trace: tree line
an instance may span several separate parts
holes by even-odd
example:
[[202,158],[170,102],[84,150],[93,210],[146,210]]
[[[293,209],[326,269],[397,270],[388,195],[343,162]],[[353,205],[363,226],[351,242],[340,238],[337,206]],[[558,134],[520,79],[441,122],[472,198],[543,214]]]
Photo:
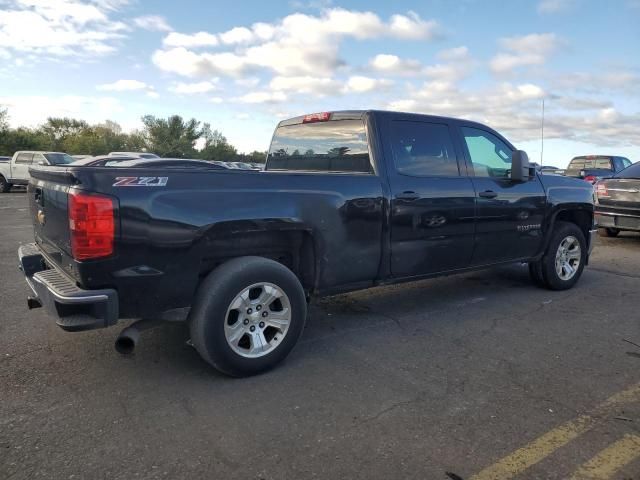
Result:
[[207,160],[255,162],[264,163],[267,152],[255,151],[249,154],[239,153],[220,131],[212,129],[210,124],[201,122],[193,118],[187,121],[177,114],[164,119],[149,115],[142,116],[143,129],[127,133],[123,131],[118,123],[111,121],[92,125],[83,120],[64,117],[60,118],[49,117],[45,123],[35,128],[19,127],[14,129],[9,126],[7,109],[0,109],[0,155],[11,156],[17,150],[37,150],[65,152],[72,155],[103,155],[113,151],[148,151],[167,158],[195,158]]

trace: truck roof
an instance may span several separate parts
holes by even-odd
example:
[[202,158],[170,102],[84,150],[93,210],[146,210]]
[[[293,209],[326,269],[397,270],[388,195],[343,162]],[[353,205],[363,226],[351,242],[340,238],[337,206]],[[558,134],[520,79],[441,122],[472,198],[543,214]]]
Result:
[[[428,118],[434,120],[445,121],[458,120],[463,121],[480,126],[484,126],[483,124],[470,120],[460,118],[435,115],[427,114],[429,113],[408,112],[384,110],[372,109],[364,109],[360,110],[349,110],[321,112],[303,115],[298,116],[283,120],[278,123],[278,127],[282,126],[286,126],[304,123],[306,118],[309,123],[317,121],[323,121],[317,116],[330,115],[330,120],[354,120],[362,118],[362,116],[368,113],[372,113],[386,115],[386,114],[401,115],[409,117],[422,118]],[[312,120],[308,120],[312,117],[316,118]]]
[[31,153],[36,154],[34,153],[47,154],[65,154],[65,152],[49,151],[44,151],[24,150],[20,150],[22,151],[17,151],[13,154],[27,153]]

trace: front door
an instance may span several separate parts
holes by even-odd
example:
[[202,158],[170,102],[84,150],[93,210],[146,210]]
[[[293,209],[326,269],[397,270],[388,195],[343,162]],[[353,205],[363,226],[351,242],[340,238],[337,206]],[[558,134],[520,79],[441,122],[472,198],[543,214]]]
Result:
[[384,149],[391,191],[391,270],[394,277],[418,276],[466,267],[470,264],[473,247],[475,196],[471,180],[467,175],[463,160],[455,149],[449,124],[443,123],[431,123],[427,121],[402,120],[400,116],[389,118],[384,127]]
[[23,181],[29,178],[29,168],[32,164],[33,158],[33,153],[19,153],[12,167],[12,178],[13,178],[19,181]]
[[468,164],[473,168],[473,183],[477,197],[477,210],[475,242],[472,262],[475,266],[529,258],[534,256],[541,250],[543,241],[542,228],[546,204],[546,196],[541,182],[537,175],[532,180],[525,182],[514,182],[509,179],[513,147],[491,131],[463,124],[460,128]]

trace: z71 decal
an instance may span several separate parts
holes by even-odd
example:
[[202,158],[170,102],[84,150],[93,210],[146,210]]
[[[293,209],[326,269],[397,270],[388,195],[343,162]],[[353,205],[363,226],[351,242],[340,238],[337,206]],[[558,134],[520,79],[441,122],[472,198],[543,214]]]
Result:
[[168,177],[116,177],[116,182],[111,186],[118,187],[162,187],[166,186],[168,181]]

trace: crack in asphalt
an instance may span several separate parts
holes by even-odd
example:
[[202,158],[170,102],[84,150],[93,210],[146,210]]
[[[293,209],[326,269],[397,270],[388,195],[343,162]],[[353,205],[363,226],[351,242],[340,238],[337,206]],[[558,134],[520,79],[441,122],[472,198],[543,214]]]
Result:
[[612,275],[625,277],[630,278],[640,279],[640,275],[636,274],[632,274],[621,272],[617,272],[612,270],[592,267],[590,265],[589,270],[590,271],[594,271]]

